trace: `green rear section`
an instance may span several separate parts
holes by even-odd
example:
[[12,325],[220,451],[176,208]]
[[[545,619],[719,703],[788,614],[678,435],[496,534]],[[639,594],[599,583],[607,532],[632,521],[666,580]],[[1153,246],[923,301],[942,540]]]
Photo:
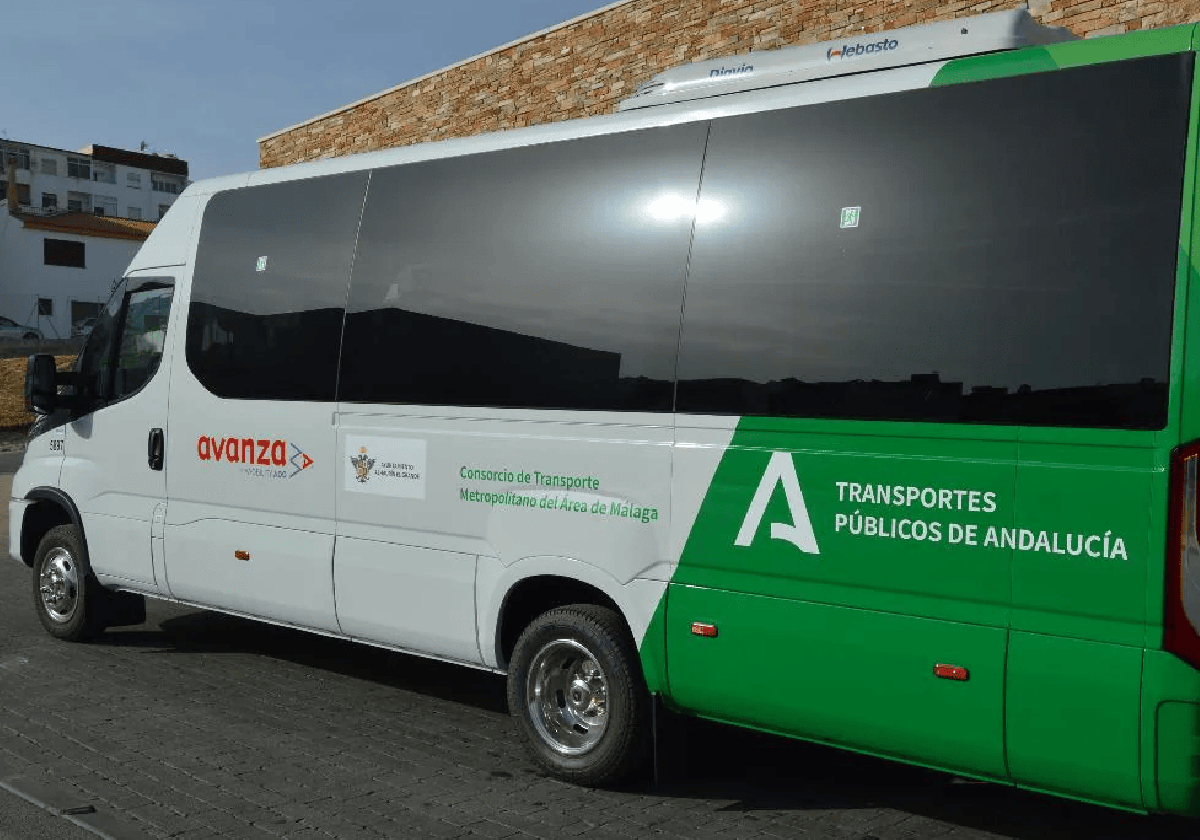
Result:
[[[1179,442],[1200,438],[1200,319],[1185,319],[1200,289],[1195,270],[1193,196],[1197,101],[1193,87],[1172,339],[1169,424],[1159,432],[743,417],[725,450],[643,647],[649,681],[677,707],[694,714],[1120,807],[1200,814],[1200,674],[1161,649],[1169,455]],[[947,64],[933,84],[943,85],[1193,49],[1193,27],[1178,28],[965,59]],[[692,634],[693,621],[717,626],[716,638]]]
[[[676,705],[695,713],[921,763],[1137,808],[1143,804],[1139,759],[1142,654],[1151,577],[1162,575],[1166,452],[1162,434],[802,421],[787,423],[745,419],[722,460],[669,590],[666,624],[670,696]],[[776,452],[790,455],[803,497],[803,511],[789,505],[783,481],[776,485],[749,547],[735,544],[753,498]],[[819,554],[801,552],[789,541],[771,538],[772,523],[794,524],[798,516],[810,519]],[[694,636],[689,629],[696,621],[717,625],[717,638]],[[966,669],[966,681],[939,677],[937,664]]]

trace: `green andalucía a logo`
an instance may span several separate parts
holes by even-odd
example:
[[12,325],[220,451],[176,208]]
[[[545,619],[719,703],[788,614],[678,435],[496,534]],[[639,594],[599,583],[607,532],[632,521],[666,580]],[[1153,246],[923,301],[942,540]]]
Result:
[[789,542],[804,553],[819,554],[819,549],[791,455],[785,452],[774,452],[757,487],[734,543],[738,546],[748,547],[752,544],[769,502],[777,485],[782,484],[793,523],[772,522],[770,528],[770,538]]

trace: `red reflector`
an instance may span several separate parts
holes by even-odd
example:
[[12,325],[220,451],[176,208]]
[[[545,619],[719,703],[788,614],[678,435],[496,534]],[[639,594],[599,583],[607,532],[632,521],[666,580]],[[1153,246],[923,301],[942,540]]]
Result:
[[718,630],[715,625],[702,623],[698,622],[694,622],[691,626],[691,630],[692,634],[704,637],[718,637]]
[[967,681],[969,678],[969,673],[967,669],[962,667],[944,664],[936,664],[934,671],[935,675],[940,678],[962,681]]

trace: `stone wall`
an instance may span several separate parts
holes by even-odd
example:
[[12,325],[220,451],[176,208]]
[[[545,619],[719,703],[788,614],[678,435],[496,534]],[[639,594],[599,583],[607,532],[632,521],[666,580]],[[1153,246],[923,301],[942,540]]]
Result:
[[[608,113],[642,82],[665,69],[699,60],[806,43],[1019,7],[1019,0],[982,0],[978,2],[948,2],[944,0],[789,0],[627,0],[403,85],[259,140],[260,166],[267,167]],[[1200,21],[1200,0],[1030,0],[1030,11],[1043,23],[1067,27],[1081,36],[1089,37]]]

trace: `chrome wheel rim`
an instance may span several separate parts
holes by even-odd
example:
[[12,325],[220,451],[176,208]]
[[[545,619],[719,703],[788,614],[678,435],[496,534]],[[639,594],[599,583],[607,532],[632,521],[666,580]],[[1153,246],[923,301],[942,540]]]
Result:
[[43,607],[50,618],[56,622],[63,623],[70,621],[78,608],[79,602],[79,577],[76,563],[72,555],[66,548],[56,547],[49,552],[43,562],[39,577],[39,591]]
[[568,639],[558,639],[546,644],[534,657],[528,672],[526,693],[529,716],[543,741],[560,755],[580,755],[592,749],[603,736],[607,726],[608,690],[606,677],[594,655],[578,642]]

